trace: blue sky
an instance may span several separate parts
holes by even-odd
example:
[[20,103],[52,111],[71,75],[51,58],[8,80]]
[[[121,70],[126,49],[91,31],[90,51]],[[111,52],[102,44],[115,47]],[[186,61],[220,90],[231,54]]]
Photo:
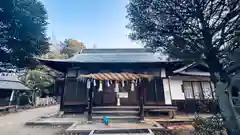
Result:
[[47,32],[49,36],[52,36],[53,31],[57,40],[62,41],[67,38],[77,39],[85,43],[88,48],[92,48],[95,43],[98,48],[138,48],[143,46],[138,44],[137,44],[129,39],[127,36],[130,31],[125,27],[128,22],[129,21],[125,18],[126,14],[126,6],[129,0],[42,0],[48,12],[49,22],[48,30]]

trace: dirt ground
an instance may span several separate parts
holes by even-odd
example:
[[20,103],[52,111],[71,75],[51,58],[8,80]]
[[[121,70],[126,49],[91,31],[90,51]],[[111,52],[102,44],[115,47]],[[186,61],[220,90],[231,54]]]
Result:
[[48,126],[25,126],[25,122],[29,121],[41,116],[54,113],[58,111],[59,107],[60,106],[56,105],[54,106],[47,107],[32,109],[26,110],[21,112],[13,113],[1,116],[0,117],[0,135],[60,135],[64,128],[65,127],[54,126],[56,127]]
[[[54,106],[52,106],[40,108],[25,110],[20,112],[12,113],[5,115],[0,116],[0,135],[66,135],[64,132],[64,130],[68,127],[56,126],[27,126],[24,124],[28,121],[34,120],[35,119],[41,116],[45,116],[49,114],[52,114],[58,112],[59,108],[58,104]],[[157,135],[163,135],[163,133],[157,132],[153,132]],[[87,135],[88,133],[84,134],[78,134],[81,135]]]

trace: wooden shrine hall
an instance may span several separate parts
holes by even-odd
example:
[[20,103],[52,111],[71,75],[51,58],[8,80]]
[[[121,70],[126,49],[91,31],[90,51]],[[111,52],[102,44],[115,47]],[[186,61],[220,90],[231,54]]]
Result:
[[103,81],[105,81],[105,83],[104,84],[108,86],[106,87],[110,87],[111,84],[114,84],[114,92],[118,93],[117,94],[116,96],[117,98],[117,106],[120,106],[121,104],[121,99],[119,98],[128,98],[128,94],[126,93],[119,93],[119,87],[125,88],[125,81],[130,81],[131,83],[131,92],[137,91],[135,92],[138,93],[139,97],[139,116],[141,121],[144,120],[144,112],[143,108],[144,104],[143,99],[144,101],[144,89],[143,84],[141,80],[147,79],[151,79],[152,77],[152,75],[140,74],[129,73],[125,72],[127,73],[101,73],[84,75],[80,75],[79,78],[86,78],[87,80],[87,87],[89,94],[88,93],[89,98],[88,113],[88,121],[92,121],[92,109],[93,103],[92,98],[94,98],[92,93],[93,93],[94,90],[92,89],[96,89],[96,80],[100,81],[99,82],[98,92],[103,90]]
[[[139,49],[86,49],[70,58],[66,59],[39,59],[43,64],[65,74],[65,77],[56,81],[56,88],[61,98],[60,110],[66,113],[81,113],[88,112],[88,120],[99,120],[104,115],[117,119],[124,117],[127,119],[143,120],[146,113],[144,112],[160,112],[169,113],[173,118],[175,110],[179,109],[184,112],[194,112],[198,111],[197,104],[201,102],[201,104],[207,101],[211,106],[213,95],[210,100],[204,97],[206,96],[191,95],[195,89],[199,91],[202,89],[196,89],[198,85],[202,85],[201,88],[205,91],[209,91],[210,94],[212,89],[209,77],[207,73],[208,69],[202,66],[194,65],[188,66],[182,61],[164,61],[159,58],[159,56],[151,52],[151,50],[141,48]],[[192,83],[191,81],[195,81],[189,86],[195,86],[192,88],[184,84]]]

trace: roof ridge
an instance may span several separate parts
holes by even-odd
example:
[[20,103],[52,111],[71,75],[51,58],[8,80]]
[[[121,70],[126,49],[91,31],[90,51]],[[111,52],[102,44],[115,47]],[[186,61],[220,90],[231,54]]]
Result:
[[0,81],[4,81],[13,82],[18,82],[23,83],[19,80],[13,80],[1,79]]
[[91,49],[83,49],[82,52],[78,52],[81,53],[144,53],[142,52],[147,53],[153,52],[149,49],[145,48],[99,48],[95,49],[89,48]]

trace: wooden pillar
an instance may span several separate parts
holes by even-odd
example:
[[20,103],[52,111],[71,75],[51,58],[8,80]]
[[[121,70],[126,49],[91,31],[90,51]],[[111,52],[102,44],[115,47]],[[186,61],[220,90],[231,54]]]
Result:
[[32,93],[32,102],[33,106],[36,106],[36,90],[33,90]]
[[60,111],[64,111],[64,91],[67,90],[66,83],[67,80],[68,82],[66,75],[63,76],[65,76],[63,80],[60,81],[61,92],[60,95]]
[[140,85],[139,87],[140,99],[139,107],[140,111],[139,109],[140,113],[139,114],[140,116],[139,115],[140,118],[140,122],[143,122],[144,120],[144,82],[143,81],[145,80],[143,80]]
[[12,90],[12,91],[9,102],[9,106],[10,106],[14,103],[13,102],[15,95],[15,90]]
[[93,100],[93,84],[91,81],[91,85],[89,90],[88,88],[88,96],[89,94],[88,99],[88,122],[92,122],[92,114]]

